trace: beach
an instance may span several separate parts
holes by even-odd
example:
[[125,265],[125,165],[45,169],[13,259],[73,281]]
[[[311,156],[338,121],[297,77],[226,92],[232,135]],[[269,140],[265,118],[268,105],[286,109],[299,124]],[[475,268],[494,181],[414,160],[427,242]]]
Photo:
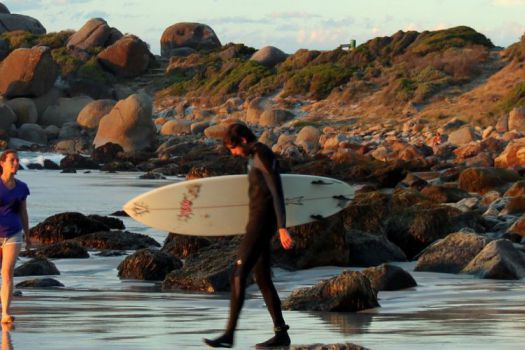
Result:
[[[15,297],[12,313],[17,317],[14,330],[2,333],[2,338],[9,337],[13,349],[170,349],[204,349],[202,338],[220,334],[226,322],[229,295],[224,293],[212,295],[190,292],[161,292],[158,283],[118,279],[116,267],[126,256],[102,257],[91,251],[89,259],[65,259],[53,260],[62,275],[52,276],[66,286],[56,289],[22,289],[22,297]],[[380,307],[355,313],[313,312],[284,311],[285,319],[291,326],[292,345],[322,343],[327,344],[350,342],[371,349],[493,349],[496,343],[499,349],[522,349],[522,332],[525,326],[524,280],[512,281],[484,280],[468,275],[413,272],[415,262],[395,263],[409,271],[418,283],[418,287],[394,292],[378,292]],[[181,180],[175,177],[164,180],[141,180],[138,173],[108,173],[97,171],[62,174],[56,171],[26,170],[19,172],[19,178],[29,184],[31,192],[28,202],[31,226],[58,212],[78,211],[84,214],[108,215],[117,210],[130,198],[152,188]],[[248,288],[247,297],[236,338],[235,349],[248,349],[272,335],[271,321],[257,287],[253,285]],[[274,279],[281,298],[286,297],[293,289],[313,285],[320,280],[338,275],[346,268],[337,267],[319,267],[293,272],[274,268]],[[162,244],[167,234],[144,227],[128,218],[123,218],[127,231],[148,234]],[[32,277],[15,277],[16,283]],[[21,153],[21,158],[31,158],[35,155]],[[20,258],[17,266],[28,259]]]

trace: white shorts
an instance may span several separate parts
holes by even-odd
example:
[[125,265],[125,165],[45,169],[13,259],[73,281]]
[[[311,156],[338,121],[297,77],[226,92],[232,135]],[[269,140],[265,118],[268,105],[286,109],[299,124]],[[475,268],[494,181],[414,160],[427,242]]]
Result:
[[1,247],[3,248],[3,247],[7,245],[18,244],[22,244],[24,240],[23,237],[23,231],[21,231],[10,237],[4,237],[0,238]]

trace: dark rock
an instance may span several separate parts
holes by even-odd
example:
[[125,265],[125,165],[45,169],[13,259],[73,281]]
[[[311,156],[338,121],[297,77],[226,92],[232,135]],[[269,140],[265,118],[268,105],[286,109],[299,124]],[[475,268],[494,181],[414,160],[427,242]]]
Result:
[[383,264],[376,267],[371,267],[364,270],[362,272],[370,281],[372,287],[377,291],[392,291],[415,287],[417,284],[413,277],[406,271],[400,267],[388,264]]
[[487,239],[476,234],[470,233],[459,232],[450,234],[445,238],[436,242],[424,250],[418,259],[415,271],[424,271],[448,273],[458,273],[469,264],[470,261],[484,248],[487,243]]
[[439,176],[441,181],[446,182],[451,182],[456,181],[458,180],[461,173],[465,168],[461,167],[457,167],[453,168],[450,168],[443,171]]
[[491,190],[495,190],[519,179],[519,174],[515,171],[510,169],[490,168],[468,168],[461,172],[459,179],[459,188],[469,192],[475,192],[483,194]]
[[118,276],[121,278],[147,280],[163,280],[169,272],[182,267],[182,261],[159,251],[155,251],[148,249],[142,249],[127,257],[118,265]]
[[407,175],[398,185],[399,187],[410,188],[415,189],[420,191],[426,187],[427,185],[428,187],[428,182],[425,180],[413,174],[407,174]]
[[41,170],[45,168],[40,164],[36,163],[35,163],[31,163],[26,165],[27,169],[34,170]]
[[36,242],[42,244],[52,244],[61,241],[74,238],[89,233],[109,230],[109,228],[101,222],[90,219],[82,214],[75,212],[65,212],[48,217],[42,222],[30,229],[29,236],[32,242]]
[[489,243],[462,271],[464,273],[474,274],[481,278],[492,279],[520,279],[525,277],[525,254],[514,247],[510,241],[506,240],[497,240]]
[[139,176],[139,179],[148,179],[159,180],[166,179],[166,177],[161,174],[156,173],[152,172],[148,172],[144,174]]
[[525,194],[525,180],[521,180],[516,182],[504,193],[504,196],[509,197],[520,196],[524,196]]
[[26,276],[49,275],[59,275],[60,273],[56,267],[54,263],[43,257],[36,257],[16,268],[14,272],[14,276]]
[[480,223],[480,214],[476,212],[463,213],[458,209],[447,206],[431,205],[416,205],[399,211],[387,218],[385,225],[385,231],[389,240],[401,248],[405,253],[409,259],[411,259],[429,245],[439,239],[444,237],[465,227],[469,227],[478,232],[484,232],[484,228]]
[[60,172],[63,173],[67,173],[65,174],[70,173],[76,173],[78,172],[74,169],[64,169]]
[[184,259],[198,252],[203,248],[209,246],[211,243],[209,239],[202,237],[197,237],[170,233],[166,238],[163,246],[161,250],[163,252],[181,259]]
[[66,259],[89,258],[89,254],[85,248],[74,242],[67,241],[65,242],[59,242],[46,247],[41,248],[36,251],[36,256],[41,256],[52,259]]
[[60,162],[60,168],[65,169],[98,169],[101,167],[97,163],[81,155],[77,154],[69,154],[64,157]]
[[357,193],[352,202],[347,208],[343,210],[344,221],[346,226],[350,229],[373,233],[382,233],[384,227],[383,222],[384,220],[390,212],[390,208],[391,196],[380,192],[372,191],[373,192]]
[[150,237],[146,235],[124,231],[109,231],[105,230],[105,231],[91,233],[79,236],[75,238],[75,242],[76,242],[86,248],[91,249],[130,250],[134,250],[153,247],[159,247],[160,244]]
[[112,161],[114,162],[109,162],[104,164],[101,168],[102,171],[112,172],[123,171],[135,171],[137,170],[135,166],[132,162],[128,161]]
[[122,220],[116,218],[105,216],[98,215],[94,214],[96,215],[88,215],[87,217],[90,219],[98,221],[102,223],[108,227],[110,229],[114,229],[121,230],[125,229],[125,226]]
[[107,257],[122,256],[127,255],[127,253],[125,251],[121,250],[103,250],[99,252],[95,254],[95,255],[103,257]]
[[51,170],[56,170],[60,169],[59,165],[52,161],[47,159],[45,159],[44,162],[44,169]]
[[346,233],[346,240],[349,250],[349,266],[361,266],[365,267],[374,266],[387,262],[396,261],[405,261],[407,260],[406,256],[400,248],[381,235],[375,235],[363,232],[352,230]]
[[190,290],[211,293],[230,290],[231,282],[230,278],[232,274],[237,255],[240,238],[235,238],[228,241],[221,241],[207,247],[203,248],[195,255],[186,260],[184,267],[180,270],[175,270],[168,274],[162,284],[162,290]]
[[45,288],[60,287],[64,287],[64,285],[60,282],[54,279],[50,278],[43,278],[45,279],[40,279],[26,280],[16,284],[16,288]]
[[123,147],[118,144],[110,142],[105,144],[94,149],[91,155],[92,161],[99,163],[106,163],[114,161],[118,159],[119,153],[124,152]]
[[516,197],[511,197],[508,202],[503,209],[500,214],[503,215],[508,215],[523,214],[525,211],[525,196],[514,196]]
[[129,216],[126,212],[122,210],[117,210],[119,211],[116,211],[110,214],[111,216],[122,217],[129,217]]
[[369,280],[364,274],[357,272],[345,271],[340,275],[327,280],[323,281],[312,287],[296,289],[290,295],[283,303],[283,309],[288,310],[330,311],[343,312],[355,312],[380,306],[377,300],[377,293],[372,287]]
[[[290,233],[294,240],[295,246],[290,250],[284,250],[276,234],[272,243],[272,260],[278,265],[290,269],[304,269],[312,267],[332,265],[333,266],[348,266],[349,250],[345,242],[345,229],[342,215],[339,213],[328,218],[295,227],[289,229]],[[323,251],[323,255],[318,253]]]

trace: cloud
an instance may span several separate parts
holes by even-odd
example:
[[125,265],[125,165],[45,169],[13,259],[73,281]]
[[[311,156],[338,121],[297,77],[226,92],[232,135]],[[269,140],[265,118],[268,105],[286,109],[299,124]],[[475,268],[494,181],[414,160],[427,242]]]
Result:
[[319,15],[301,11],[288,11],[284,12],[273,12],[267,16],[276,19],[286,19],[284,20],[293,19],[306,19],[319,18],[323,17]]
[[228,17],[218,17],[206,19],[202,19],[201,23],[212,24],[268,24],[272,24],[272,21],[269,19],[265,19],[259,18],[261,19],[250,18],[239,16],[230,16]]

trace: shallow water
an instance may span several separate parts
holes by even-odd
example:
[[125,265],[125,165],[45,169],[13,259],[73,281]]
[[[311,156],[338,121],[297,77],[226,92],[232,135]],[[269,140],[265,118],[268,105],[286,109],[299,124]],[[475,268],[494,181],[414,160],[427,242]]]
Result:
[[[17,316],[16,329],[2,335],[4,344],[8,335],[14,349],[173,349],[203,349],[202,338],[219,334],[225,324],[228,310],[228,294],[211,295],[192,293],[161,293],[157,284],[138,281],[122,281],[118,279],[116,267],[124,257],[103,257],[93,256],[89,259],[67,259],[54,261],[61,272],[61,276],[53,276],[67,286],[62,289],[23,289],[23,296],[15,298],[13,313]],[[291,326],[290,333],[294,344],[351,342],[373,349],[523,349],[522,339],[525,328],[525,283],[521,281],[502,281],[480,280],[470,276],[412,272],[420,286],[409,290],[394,292],[379,292],[381,308],[355,313],[285,312],[285,318]],[[130,198],[154,187],[170,183],[177,180],[139,180],[136,173],[109,174],[100,172],[63,174],[53,171],[21,171],[18,177],[28,183],[32,193],[28,200],[32,226],[53,214],[66,211],[106,215],[117,210]],[[271,321],[257,288],[250,286],[236,339],[236,349],[247,349],[271,336]],[[275,281],[281,297],[287,296],[294,288],[312,285],[321,279],[339,274],[343,268],[323,267],[296,272],[275,269]],[[129,231],[149,234],[161,244],[167,233],[146,228],[127,218],[123,218]],[[399,265],[411,271],[415,263],[404,263]],[[17,276],[15,283],[30,278]]]

